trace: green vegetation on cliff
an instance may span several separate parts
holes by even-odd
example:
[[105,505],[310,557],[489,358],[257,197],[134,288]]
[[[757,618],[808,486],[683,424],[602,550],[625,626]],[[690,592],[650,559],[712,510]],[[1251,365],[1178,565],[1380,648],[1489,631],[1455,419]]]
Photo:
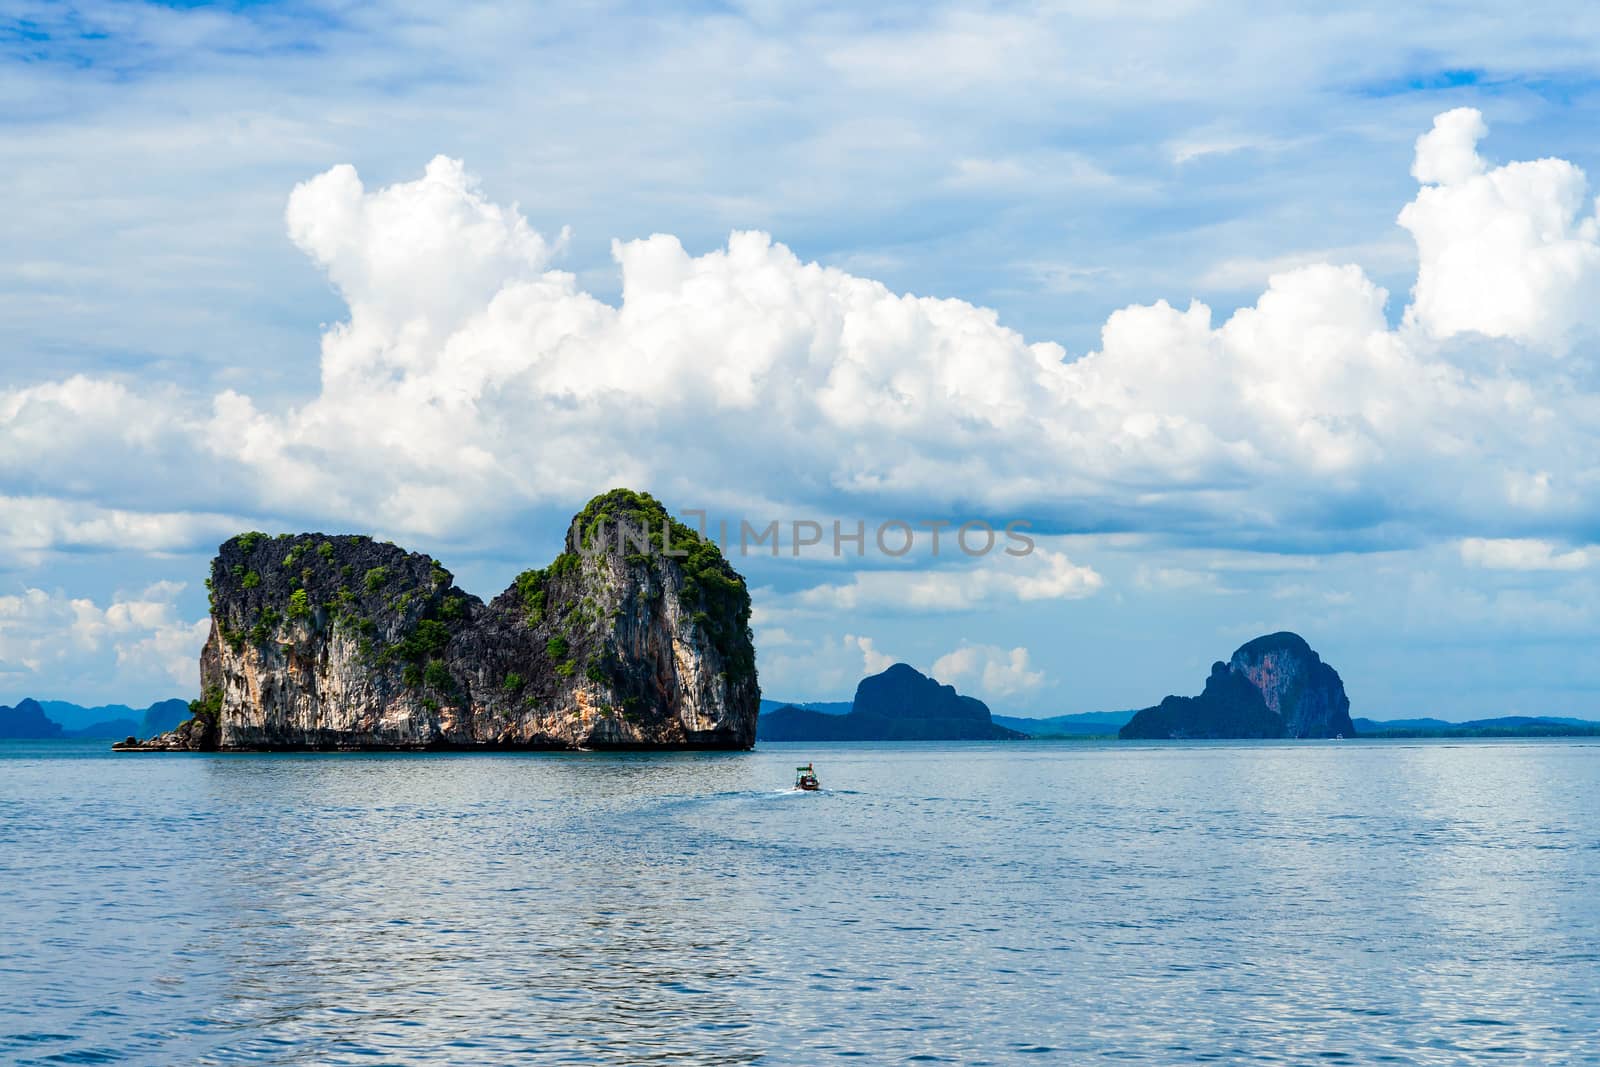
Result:
[[189,710],[191,718],[212,724],[216,723],[220,715],[223,698],[222,690],[218,687],[212,686],[206,690],[205,694],[200,698],[189,702]]
[[242,535],[221,545],[208,579],[215,636],[202,657],[202,682],[209,702],[220,691],[223,746],[293,745],[324,747],[439,744],[602,745],[667,744],[744,747],[753,739],[757,691],[746,585],[717,550],[648,495],[619,490],[597,496],[571,521],[563,550],[548,566],[522,572],[511,587],[487,604],[455,587],[450,570],[426,555],[353,534]]
[[[673,518],[662,504],[649,494],[618,488],[593,498],[575,520],[581,550],[594,551],[609,548],[624,553],[629,563],[651,562],[657,557],[672,559],[681,571],[680,602],[696,624],[704,630],[725,665],[729,678],[737,681],[753,676],[755,668],[753,644],[749,630],[750,600],[745,580],[728,564],[716,542]],[[646,539],[652,555],[630,550],[642,548]]]

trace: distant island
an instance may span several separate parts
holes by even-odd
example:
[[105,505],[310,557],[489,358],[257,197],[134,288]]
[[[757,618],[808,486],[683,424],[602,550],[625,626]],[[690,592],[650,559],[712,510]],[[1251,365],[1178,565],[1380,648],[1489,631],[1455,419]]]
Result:
[[754,743],[759,694],[747,586],[714,543],[676,520],[650,495],[620,489],[595,497],[569,523],[563,552],[547,567],[525,571],[489,604],[455,586],[452,574],[431,557],[363,536],[245,533],[224,542],[210,568],[211,629],[200,658],[201,694],[184,724],[123,750],[747,748]]
[[988,707],[980,699],[962,695],[904,663],[896,663],[881,673],[862,679],[847,713],[839,714],[788,704],[758,718],[758,739],[771,741],[1025,740],[1026,734],[993,723]]
[[853,701],[810,701],[806,702],[774,700],[763,697],[760,701],[760,714],[765,715],[782,708],[789,707],[831,715],[844,715],[850,713],[853,708]]
[[1432,718],[1381,721],[1359,718],[1353,720],[1358,736],[1381,738],[1450,738],[1454,737],[1509,738],[1570,737],[1600,736],[1600,722],[1571,718],[1549,717],[1507,716],[1455,723]]
[[860,682],[854,702],[820,701],[801,703],[763,701],[757,736],[764,741],[1073,739],[1174,740],[1478,737],[1600,737],[1600,722],[1568,718],[1514,716],[1457,723],[1431,718],[1385,721],[1353,719],[1341,676],[1300,635],[1286,631],[1260,636],[1239,647],[1228,660],[1215,662],[1199,696],[1167,696],[1159,704],[1136,711],[1083,712],[1038,719],[991,714],[988,706],[901,663]]
[[1158,705],[1139,711],[1119,732],[1121,739],[1238,739],[1354,737],[1356,732],[1349,715],[1349,702],[1339,675],[1297,633],[1281,632],[1256,638],[1236,650],[1228,662],[1216,662],[1201,694],[1195,697],[1169,696]]
[[125,705],[87,707],[64,701],[22,699],[15,707],[0,706],[0,739],[105,739],[120,740],[134,735],[147,736],[171,730],[191,717],[189,702],[178,699],[159,701],[143,709],[134,709]]

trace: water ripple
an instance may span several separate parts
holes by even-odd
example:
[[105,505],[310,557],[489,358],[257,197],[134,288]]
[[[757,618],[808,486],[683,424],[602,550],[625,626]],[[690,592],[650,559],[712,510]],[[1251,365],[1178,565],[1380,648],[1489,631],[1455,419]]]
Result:
[[[770,746],[757,754],[111,758],[95,745],[0,745],[0,1060],[17,1063],[325,1064],[406,1063],[782,1064],[837,1059],[876,1063],[1600,1063],[1600,850],[1600,746],[1582,743],[1123,746],[1083,744]],[[817,760],[828,789],[805,796],[784,789],[796,758]]]

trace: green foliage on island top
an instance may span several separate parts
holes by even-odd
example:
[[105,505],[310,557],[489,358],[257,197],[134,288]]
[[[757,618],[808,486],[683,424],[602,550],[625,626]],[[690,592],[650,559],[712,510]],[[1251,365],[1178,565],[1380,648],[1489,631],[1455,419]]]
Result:
[[[746,583],[727,562],[717,544],[675,518],[650,494],[619,488],[592,498],[575,520],[581,547],[625,551],[636,544],[621,528],[625,521],[637,531],[647,530],[652,555],[631,551],[625,557],[630,564],[652,563],[659,559],[673,559],[681,572],[680,603],[705,632],[727,666],[729,677],[738,680],[755,674],[753,643],[749,630],[750,602]],[[579,560],[569,551],[543,572],[526,572],[517,582],[533,615],[531,592],[542,591],[543,581],[558,567],[576,567]]]

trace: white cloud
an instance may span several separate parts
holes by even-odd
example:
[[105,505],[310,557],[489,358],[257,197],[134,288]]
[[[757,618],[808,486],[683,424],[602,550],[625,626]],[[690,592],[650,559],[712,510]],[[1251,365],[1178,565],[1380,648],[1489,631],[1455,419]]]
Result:
[[10,560],[34,566],[53,551],[79,549],[166,553],[188,550],[219,542],[244,528],[242,520],[225,516],[178,512],[158,512],[102,507],[94,504],[43,497],[16,497],[0,495],[0,564]]
[[1534,539],[1498,539],[1469,538],[1461,540],[1459,548],[1462,560],[1472,566],[1494,570],[1527,571],[1562,571],[1579,570],[1589,566],[1599,557],[1593,548],[1578,548],[1562,551],[1549,541]]
[[798,643],[797,638],[786,629],[782,627],[773,626],[760,628],[755,633],[757,647],[765,649],[774,649],[794,646]]
[[[204,400],[82,377],[0,393],[0,474],[40,497],[52,481],[113,510],[269,512],[440,538],[503,536],[510,519],[531,508],[573,504],[608,484],[641,484],[682,508],[704,499],[785,495],[789,504],[857,507],[908,500],[931,512],[960,504],[1099,527],[1186,529],[1217,539],[1343,537],[1360,526],[1484,524],[1509,516],[1554,528],[1580,523],[1596,509],[1592,396],[1541,371],[1478,370],[1440,340],[1468,328],[1552,346],[1580,316],[1592,242],[1589,223],[1571,223],[1582,173],[1555,160],[1485,170],[1463,158],[1478,128],[1447,116],[1419,150],[1419,174],[1454,182],[1424,187],[1403,216],[1422,249],[1414,327],[1388,328],[1385,293],[1357,267],[1314,264],[1273,274],[1262,297],[1218,324],[1203,303],[1131,305],[1106,319],[1099,349],[1073,362],[1059,345],[1029,342],[986,309],[962,301],[899,295],[876,281],[806,262],[762,233],[735,233],[724,248],[693,256],[671,235],[614,243],[622,302],[606,304],[548,265],[554,249],[516,210],[491,203],[459,163],[436,157],[420,178],[369,191],[351,167],[336,167],[296,187],[286,214],[291,234],[346,299],[350,317],[323,332],[320,393],[287,409],[235,390]],[[1034,568],[977,566],[906,574],[873,572],[815,593],[819,602],[958,608],[1003,596],[1029,601],[1090,595],[1100,576],[1063,556],[1041,553]],[[1479,259],[1509,251],[1523,282],[1483,293]]]
[[880,673],[895,662],[894,658],[878,650],[873,639],[865,636],[846,634],[843,639],[844,645],[860,650],[862,657],[862,668],[865,676]]
[[1169,141],[1163,146],[1173,164],[1179,166],[1204,157],[1229,155],[1242,151],[1268,151],[1285,149],[1297,141],[1276,137],[1234,132],[1214,128],[1198,131]]
[[797,592],[790,600],[798,607],[831,611],[867,610],[910,611],[978,609],[1005,602],[1079,599],[1095,594],[1103,585],[1103,578],[1091,567],[1076,564],[1064,554],[1039,547],[1028,556],[1012,557],[996,554],[976,563],[933,569],[856,571],[847,582],[822,584]]
[[880,650],[876,638],[857,634],[824,634],[814,638],[796,637],[775,645],[766,643],[764,630],[757,642],[760,674],[764,696],[771,699],[794,700],[848,700],[862,677],[881,672],[897,660]]
[[1479,111],[1460,107],[1437,117],[1432,130],[1418,139],[1413,174],[1424,186],[1398,219],[1417,241],[1420,264],[1410,317],[1437,337],[1449,337],[1469,331],[1557,349],[1570,341],[1575,330],[1596,326],[1600,293],[1600,224],[1585,197],[1586,177],[1580,169],[1567,161],[1549,158],[1489,168],[1475,148],[1488,131]]
[[991,645],[965,644],[935,660],[931,674],[940,681],[962,688],[957,680],[975,682],[984,696],[1008,696],[1037,689],[1045,680],[1044,672],[1030,669],[1030,654],[1027,648],[1019,646],[1008,650]]
[[164,688],[170,695],[189,695],[198,692],[198,655],[209,628],[209,620],[184,621],[175,603],[184,586],[180,583],[157,582],[135,595],[117,594],[104,606],[89,598],[77,598],[36,588],[0,597],[0,683],[8,691],[21,695],[81,697],[76,693],[34,692],[39,685],[60,684],[54,679],[76,678],[80,687],[113,698],[135,689],[143,691],[153,685]]

